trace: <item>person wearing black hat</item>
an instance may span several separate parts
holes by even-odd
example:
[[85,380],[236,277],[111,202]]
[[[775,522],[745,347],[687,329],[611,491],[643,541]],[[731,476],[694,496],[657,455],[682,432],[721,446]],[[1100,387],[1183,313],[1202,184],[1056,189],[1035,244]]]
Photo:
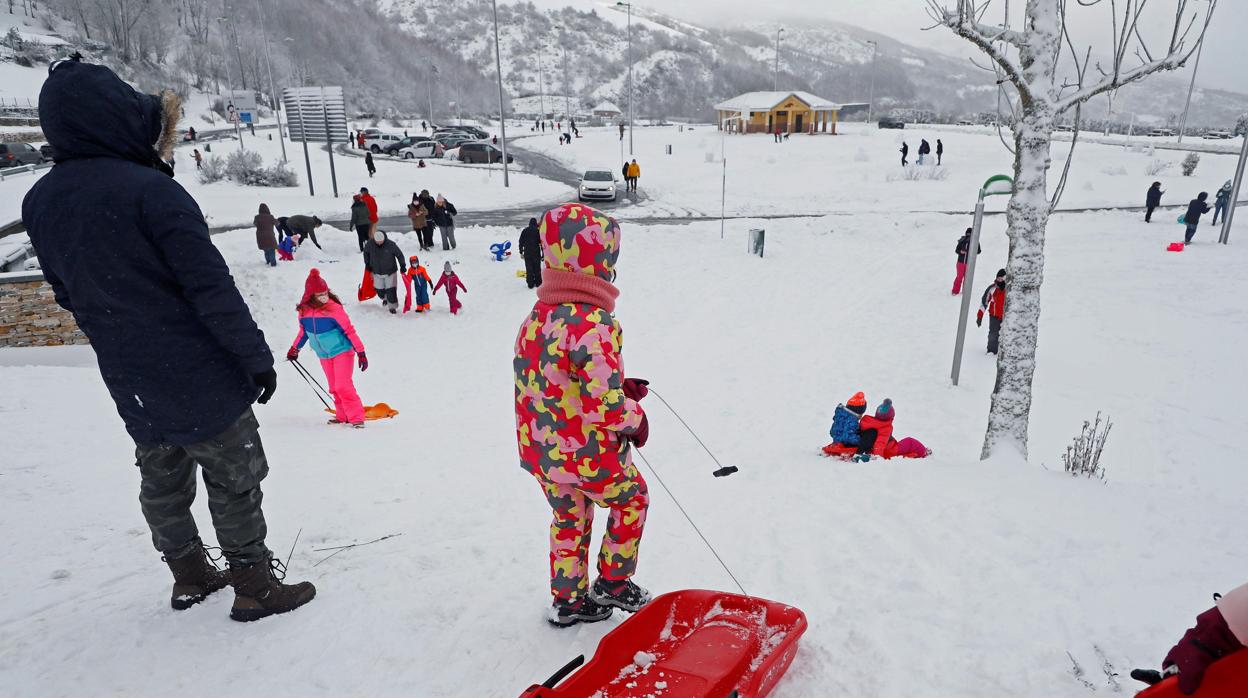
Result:
[[982,326],[983,318],[986,310],[989,316],[989,328],[987,342],[987,352],[994,354],[998,353],[1000,328],[1002,321],[1006,295],[1006,268],[998,270],[994,283],[984,291],[981,301],[981,307],[978,312],[976,322],[977,326]]
[[542,284],[541,270],[542,266],[542,252],[537,218],[530,218],[528,226],[522,230],[518,242],[518,248],[525,261],[525,278],[529,289],[536,288]]

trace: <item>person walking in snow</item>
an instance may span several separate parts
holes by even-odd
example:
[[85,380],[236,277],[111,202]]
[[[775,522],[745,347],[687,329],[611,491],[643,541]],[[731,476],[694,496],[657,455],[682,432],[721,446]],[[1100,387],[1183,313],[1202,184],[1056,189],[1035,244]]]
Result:
[[917,164],[920,166],[924,165],[926,156],[930,154],[931,150],[931,146],[926,139],[922,139],[918,151],[918,159]]
[[625,124],[621,121],[619,124],[619,139],[621,142],[624,138],[625,132]]
[[1161,182],[1153,182],[1146,195],[1146,214],[1145,219],[1146,223],[1151,222],[1151,217],[1155,209],[1161,205],[1161,197],[1164,193],[1161,189]]
[[[1178,689],[1184,695],[1197,695],[1209,667],[1228,656],[1242,651],[1248,644],[1248,583],[1215,598],[1214,606],[1198,615],[1194,627],[1188,629],[1162,660],[1162,671],[1133,670],[1131,677],[1153,685],[1173,674],[1177,674]],[[1225,684],[1228,693],[1216,693],[1213,695],[1230,695],[1230,684]]]
[[361,187],[359,192],[361,199],[365,203],[369,213],[369,220],[370,224],[369,235],[370,239],[375,234],[379,220],[379,210],[377,200],[370,194],[368,187]]
[[[550,588],[553,599],[547,621],[558,626],[606,620],[616,607],[634,613],[650,600],[649,592],[632,581],[649,503],[647,484],[632,462],[632,448],[646,445],[649,424],[639,402],[648,392],[646,380],[625,378],[620,351],[623,331],[612,313],[619,293],[612,283],[620,250],[620,226],[614,218],[581,204],[565,204],[544,213],[539,231],[546,267],[535,305],[521,325],[515,341],[514,375],[517,440],[521,467],[536,479],[553,512],[550,534]],[[611,509],[606,532],[597,561],[597,578],[592,585],[588,582],[589,547],[595,506]]]
[[420,262],[418,256],[412,255],[409,260],[409,265],[407,273],[412,285],[415,298],[415,311],[419,313],[430,310],[430,290],[433,283],[426,269]]
[[366,152],[365,158],[365,162],[366,168],[368,172],[369,177],[371,178],[375,175],[376,169],[372,154],[371,152]]
[[202,169],[203,157],[198,148],[194,148],[192,156],[196,163],[197,170]]
[[448,260],[444,264],[443,272],[433,290],[433,295],[436,295],[438,290],[445,287],[451,314],[457,314],[463,304],[458,301],[457,296],[460,290],[467,292],[466,288],[452,267],[452,263]]
[[348,424],[355,428],[365,428],[365,409],[353,383],[353,372],[357,362],[361,372],[367,371],[368,363],[364,346],[352,324],[340,300],[329,288],[317,269],[313,268],[306,279],[303,297],[297,307],[300,329],[286,356],[288,361],[297,361],[300,349],[309,342],[324,370],[330,394],[334,400],[334,417],[328,420],[328,424]]
[[407,208],[407,214],[411,223],[413,232],[415,232],[418,241],[422,243],[421,246],[422,252],[424,249],[422,236],[426,225],[428,217],[428,213],[420,199],[418,193],[413,192],[412,199]]
[[978,311],[976,322],[977,326],[982,326],[983,318],[986,311],[989,316],[989,328],[987,340],[987,353],[998,354],[999,337],[1006,297],[1006,269],[999,269],[993,284],[986,288],[981,298],[981,307]]
[[774,143],[782,143],[782,131],[780,126],[777,123],[774,128]]
[[903,141],[902,145],[900,149],[901,155],[901,163],[903,167],[908,166],[908,158],[909,148],[907,143]]
[[427,213],[426,218],[426,223],[422,235],[420,239],[422,251],[427,251],[433,249],[433,235],[436,225],[433,219],[433,211],[437,203],[427,189],[422,189],[419,195],[418,199],[425,209]]
[[1210,206],[1206,203],[1208,198],[1208,192],[1200,192],[1197,198],[1190,201],[1189,206],[1184,216],[1184,222],[1186,226],[1185,240],[1185,244],[1190,244],[1197,229],[1199,220],[1202,215],[1210,211]]
[[[22,217],[56,302],[71,313],[96,354],[100,374],[135,445],[134,458],[140,478],[139,502],[155,547],[175,578],[169,604],[180,611],[231,585],[235,596],[230,618],[245,621],[293,610],[313,599],[316,590],[311,583],[283,584],[273,569],[284,569],[267,547],[261,485],[269,469],[252,403],[267,404],[278,386],[272,353],[210,236],[198,204],[173,178],[162,162],[176,142],[180,100],[171,90],[158,96],[139,93],[109,69],[73,58],[52,63],[38,99],[41,125],[58,163],[31,187],[22,204]],[[198,471],[202,473],[217,542],[230,569],[219,571],[209,558],[192,513]],[[73,557],[72,545],[60,542],[61,552]]]
[[458,214],[456,207],[439,193],[437,196],[432,214],[434,222],[438,228],[441,235],[442,247],[444,251],[456,248],[454,216]]
[[942,165],[943,152],[944,148],[941,139],[937,139],[936,151],[937,161],[937,167]]
[[621,171],[626,187],[626,191],[631,191],[631,186],[630,167],[627,159],[623,164]]
[[257,247],[263,252],[266,265],[276,267],[277,263],[276,257],[277,241],[275,235],[275,228],[276,220],[265,203],[259,205],[258,214],[252,219],[256,229]]
[[353,195],[353,200],[350,210],[350,225],[357,233],[359,251],[363,252],[364,248],[370,237],[371,225],[369,208],[359,193]]
[[641,171],[641,169],[635,158],[628,165],[628,173],[631,187],[630,191],[636,192]]
[[[959,295],[965,276],[969,255],[970,240],[973,232],[973,228],[967,228],[963,235],[960,237],[955,247],[956,260],[956,272],[955,279],[953,283],[952,295]],[[982,253],[982,246],[977,244],[976,255]]]
[[390,240],[384,231],[374,231],[371,242],[366,245],[363,254],[365,268],[372,276],[374,288],[381,299],[383,308],[388,309],[391,314],[398,314],[398,293],[399,273],[406,273],[406,262],[400,249],[394,241]]
[[1215,196],[1214,215],[1211,224],[1216,226],[1220,213],[1225,220],[1225,212],[1228,207],[1233,185],[1232,180],[1227,180],[1221,188],[1216,192]]
[[530,289],[539,287],[542,282],[541,270],[542,254],[537,218],[530,218],[529,225],[520,232],[518,243],[518,249],[524,260],[526,284]]

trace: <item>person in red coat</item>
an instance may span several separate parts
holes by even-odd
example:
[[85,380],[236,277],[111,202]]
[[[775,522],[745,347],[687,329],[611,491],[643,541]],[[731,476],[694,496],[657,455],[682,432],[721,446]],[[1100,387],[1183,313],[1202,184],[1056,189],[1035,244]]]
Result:
[[360,198],[366,204],[369,214],[370,227],[369,232],[369,239],[376,233],[376,228],[379,220],[378,205],[375,199],[369,192],[367,187],[360,188]]
[[985,311],[989,316],[989,328],[987,342],[987,352],[994,354],[998,353],[999,336],[1006,299],[1006,269],[999,269],[993,284],[984,291],[981,301],[981,307],[978,312],[976,322],[977,326],[982,326]]
[[909,437],[904,438],[899,441],[893,437],[893,422],[895,415],[891,399],[887,398],[879,405],[874,415],[864,415],[859,422],[860,438],[858,450],[854,460],[861,462],[869,461],[872,455],[890,459],[895,457],[920,458],[927,456],[929,452],[925,445],[916,439]]

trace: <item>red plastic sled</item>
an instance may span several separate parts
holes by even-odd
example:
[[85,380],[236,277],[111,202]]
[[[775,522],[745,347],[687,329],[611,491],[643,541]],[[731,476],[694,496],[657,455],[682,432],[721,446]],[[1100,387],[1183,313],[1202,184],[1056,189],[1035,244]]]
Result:
[[651,695],[687,698],[728,698],[735,690],[737,698],[764,698],[775,687],[795,657],[799,639],[808,626],[805,616],[799,609],[780,603],[731,593],[703,590],[683,590],[660,595],[602,638],[592,659],[558,687],[559,679],[579,663],[579,658],[543,685],[530,686],[520,698],[620,698]]
[[1167,246],[1167,251],[1172,252],[1180,252],[1184,251],[1185,247],[1185,243],[1179,242],[1172,242]]
[[[1248,693],[1248,651],[1240,651],[1212,664],[1209,668],[1201,686],[1191,698],[1241,698]],[[1171,677],[1136,694],[1136,698],[1185,698],[1178,688],[1177,677]]]

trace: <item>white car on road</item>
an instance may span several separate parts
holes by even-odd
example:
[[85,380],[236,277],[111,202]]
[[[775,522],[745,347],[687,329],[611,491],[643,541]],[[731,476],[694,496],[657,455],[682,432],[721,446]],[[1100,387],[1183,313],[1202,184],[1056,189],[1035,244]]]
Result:
[[370,133],[370,130],[365,130],[365,149],[371,151],[374,155],[379,154],[389,145],[401,141],[403,138],[402,134],[382,133],[383,132]]
[[434,141],[424,141],[399,149],[396,154],[404,159],[412,159],[439,158],[443,157],[445,150],[442,145]]
[[615,201],[617,197],[617,184],[613,171],[608,169],[595,169],[586,171],[583,175],[578,186],[578,196],[579,200],[595,199]]

